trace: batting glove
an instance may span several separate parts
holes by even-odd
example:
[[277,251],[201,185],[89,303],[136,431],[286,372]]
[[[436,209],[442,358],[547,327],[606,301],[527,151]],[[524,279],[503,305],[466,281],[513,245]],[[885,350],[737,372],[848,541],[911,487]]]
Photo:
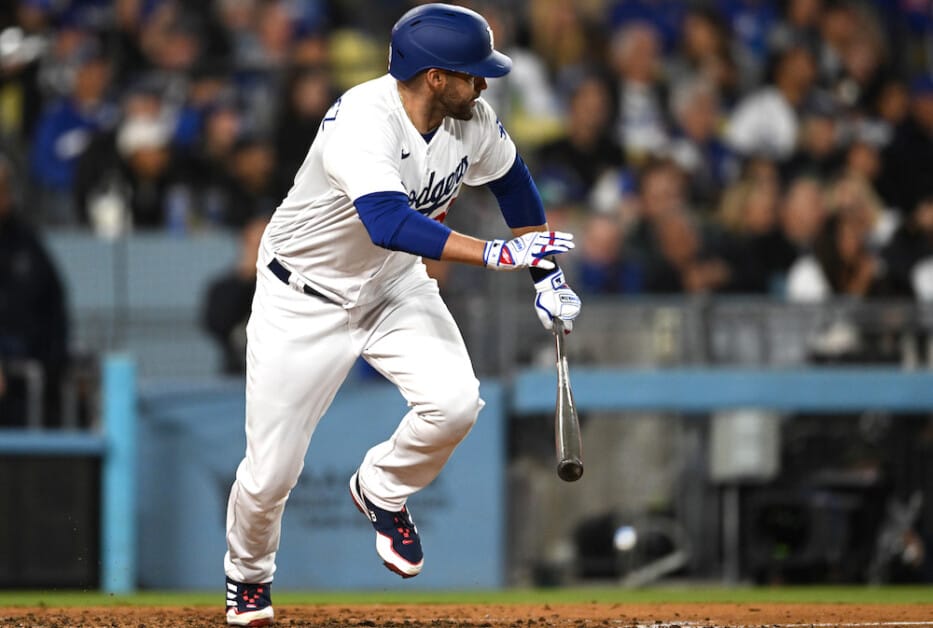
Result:
[[555,267],[554,263],[542,258],[566,252],[575,247],[572,234],[560,232],[541,232],[530,232],[507,241],[498,239],[486,242],[483,258],[486,266],[498,270],[513,270],[521,268],[533,267],[547,270]]
[[581,300],[565,281],[563,271],[559,269],[535,283],[537,294],[535,300],[535,311],[546,330],[552,330],[554,317],[562,320],[565,332],[570,333],[573,327],[573,320],[579,315],[582,305]]

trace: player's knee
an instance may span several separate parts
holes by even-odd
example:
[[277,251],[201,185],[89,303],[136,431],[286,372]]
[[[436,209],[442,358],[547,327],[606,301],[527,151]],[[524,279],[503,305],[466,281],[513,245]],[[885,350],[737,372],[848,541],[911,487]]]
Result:
[[261,509],[270,509],[284,503],[296,483],[284,473],[261,475],[249,474],[245,476],[238,476],[241,490],[247,494],[252,502],[256,503]]
[[452,389],[438,401],[440,413],[443,417],[446,429],[451,436],[460,439],[466,435],[475,423],[484,403],[479,394],[478,386],[466,386]]

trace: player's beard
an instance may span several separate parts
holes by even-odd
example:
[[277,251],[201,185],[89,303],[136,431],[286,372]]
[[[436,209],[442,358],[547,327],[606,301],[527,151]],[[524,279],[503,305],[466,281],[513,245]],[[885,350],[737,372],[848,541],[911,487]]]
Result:
[[474,101],[477,96],[473,96],[465,100],[457,94],[457,90],[449,85],[439,94],[438,100],[446,111],[446,115],[459,120],[471,120],[474,114]]

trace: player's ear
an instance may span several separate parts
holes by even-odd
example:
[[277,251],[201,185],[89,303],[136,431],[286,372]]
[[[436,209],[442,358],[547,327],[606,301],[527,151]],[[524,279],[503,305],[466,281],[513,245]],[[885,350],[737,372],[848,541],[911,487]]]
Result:
[[438,89],[443,86],[446,77],[442,71],[436,68],[431,68],[425,71],[425,80],[431,89]]

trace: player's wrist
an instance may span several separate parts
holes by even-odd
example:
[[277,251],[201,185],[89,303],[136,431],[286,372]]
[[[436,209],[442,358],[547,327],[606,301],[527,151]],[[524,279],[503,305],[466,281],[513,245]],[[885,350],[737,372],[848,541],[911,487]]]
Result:
[[534,285],[538,292],[548,289],[556,289],[565,283],[564,276],[562,271],[553,257],[546,258],[554,264],[554,268],[550,269],[544,269],[537,267],[529,267],[529,271]]
[[505,244],[505,240],[501,239],[493,239],[485,242],[483,254],[483,260],[484,266],[489,267],[491,263],[496,266],[495,261],[498,260],[502,249]]

